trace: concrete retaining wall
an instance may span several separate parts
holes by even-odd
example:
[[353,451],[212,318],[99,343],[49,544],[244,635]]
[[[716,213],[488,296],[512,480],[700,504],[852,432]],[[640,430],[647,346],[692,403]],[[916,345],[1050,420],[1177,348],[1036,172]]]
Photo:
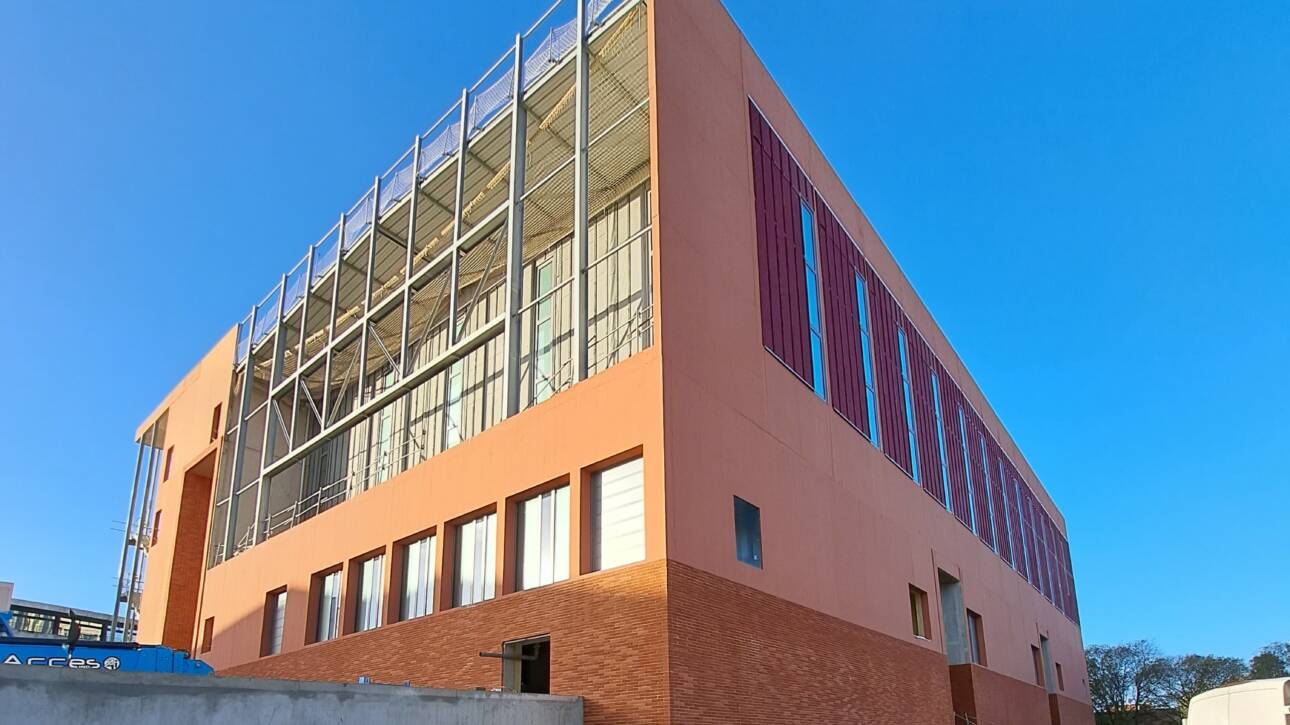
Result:
[[582,725],[582,698],[370,685],[92,671],[0,665],[0,721],[41,725],[65,725],[72,722],[94,725],[170,725],[192,723],[220,725],[302,725],[314,723],[452,725]]

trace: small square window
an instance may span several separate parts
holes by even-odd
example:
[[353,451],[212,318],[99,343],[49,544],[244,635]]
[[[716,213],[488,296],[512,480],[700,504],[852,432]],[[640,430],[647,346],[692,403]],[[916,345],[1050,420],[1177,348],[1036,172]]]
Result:
[[909,585],[909,595],[912,629],[915,636],[924,639],[928,639],[928,625],[929,615],[927,593],[917,587]]
[[734,513],[736,537],[736,552],[738,560],[757,568],[762,568],[762,548],[760,518],[760,511],[758,507],[736,496],[734,500]]

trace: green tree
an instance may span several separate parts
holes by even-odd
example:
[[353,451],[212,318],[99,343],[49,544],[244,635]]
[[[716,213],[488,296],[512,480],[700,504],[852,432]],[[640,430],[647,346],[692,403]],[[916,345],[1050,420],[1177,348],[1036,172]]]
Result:
[[1290,676],[1290,642],[1277,642],[1266,645],[1251,659],[1249,677],[1253,679],[1264,679]]
[[1100,725],[1133,725],[1147,722],[1153,710],[1166,705],[1171,670],[1170,663],[1153,644],[1145,640],[1116,645],[1095,645],[1086,650],[1089,679],[1090,697]]
[[1247,679],[1249,672],[1245,662],[1238,658],[1191,654],[1169,659],[1167,667],[1166,692],[1169,705],[1182,717],[1186,717],[1191,698],[1203,692]]

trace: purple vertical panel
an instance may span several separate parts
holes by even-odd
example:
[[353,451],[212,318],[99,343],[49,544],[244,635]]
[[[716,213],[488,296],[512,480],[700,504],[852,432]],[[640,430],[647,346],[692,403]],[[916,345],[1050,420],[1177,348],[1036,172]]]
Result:
[[1004,478],[1006,471],[1002,465],[1003,457],[999,446],[992,436],[987,435],[987,465],[991,472],[990,478],[995,509],[994,521],[995,527],[995,540],[1000,557],[1011,566],[1014,566],[1009,520],[1007,513],[1008,498],[1005,494]]
[[1023,578],[1030,579],[1026,568],[1027,559],[1024,550],[1022,528],[1022,520],[1020,514],[1017,482],[1020,478],[1015,468],[1010,461],[1005,461],[1005,475],[1008,488],[1009,504],[1008,519],[1012,534],[1011,538],[1014,566]]
[[783,145],[756,108],[750,103],[749,109],[756,214],[763,343],[791,369],[810,384],[812,379],[809,351],[809,325],[805,303],[805,265],[798,191],[804,187],[805,178]]
[[900,381],[899,360],[899,347],[897,333],[899,311],[894,299],[870,267],[872,283],[873,313],[872,325],[873,353],[877,391],[880,404],[879,415],[882,449],[898,466],[908,473],[910,469],[910,454],[903,410],[903,392]]
[[946,452],[950,479],[951,501],[954,514],[961,522],[970,527],[972,520],[972,515],[968,493],[967,474],[964,464],[964,452],[959,424],[958,412],[962,404],[962,397],[957,385],[942,366],[938,364],[938,373],[942,407],[942,420],[946,435]]
[[982,445],[984,426],[973,411],[965,408],[968,426],[969,461],[972,468],[971,485],[979,538],[988,546],[994,548],[994,526],[991,514],[989,494],[985,472],[985,462],[982,456]]
[[915,414],[915,426],[919,447],[919,463],[925,491],[941,505],[945,506],[944,487],[940,462],[940,451],[935,419],[935,402],[931,385],[931,374],[934,356],[926,342],[911,326],[908,337],[910,349],[910,372]]
[[864,429],[858,407],[858,389],[863,389],[863,370],[861,360],[855,285],[848,250],[852,246],[837,219],[817,195],[816,209],[821,233],[824,313],[831,400],[834,409],[854,426]]
[[1041,569],[1039,565],[1040,557],[1040,550],[1034,524],[1034,515],[1035,503],[1033,493],[1023,478],[1021,484],[1024,503],[1023,511],[1025,532],[1028,540],[1027,553],[1030,558],[1029,577],[1030,583],[1038,590],[1042,591],[1042,582]]

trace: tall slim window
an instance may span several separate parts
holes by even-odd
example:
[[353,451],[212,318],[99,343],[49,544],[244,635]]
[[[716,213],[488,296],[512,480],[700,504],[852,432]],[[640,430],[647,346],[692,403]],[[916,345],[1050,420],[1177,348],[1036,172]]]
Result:
[[870,439],[875,446],[880,446],[880,436],[877,413],[877,402],[871,339],[866,285],[861,275],[857,273],[855,279],[858,317],[860,332],[862,360],[866,397],[867,419]]
[[[395,473],[395,456],[394,429],[395,405],[391,404],[386,406],[374,414],[371,421],[371,434],[374,439],[372,449],[370,465],[373,477],[372,485],[382,483]],[[383,377],[380,390],[389,389],[395,381],[395,372],[392,368]]]
[[464,367],[465,359],[453,363],[449,369],[446,380],[444,427],[444,449],[449,448],[461,442],[462,438],[462,404]]
[[983,622],[981,616],[971,610],[967,610],[966,614],[967,622],[967,631],[969,639],[969,653],[971,662],[980,665],[986,665],[986,657]]
[[961,405],[957,408],[961,448],[966,477],[971,529],[974,533],[978,532],[974,502],[974,497],[969,447],[966,429],[966,421],[963,409]]
[[817,268],[817,253],[815,241],[813,216],[805,202],[801,202],[800,206],[803,235],[807,302],[810,331],[810,349],[814,392],[822,399],[826,398],[826,389],[820,303],[818,291],[819,279]]
[[909,593],[910,609],[913,634],[917,637],[927,639],[928,635],[929,608],[927,594],[917,587],[909,585]]
[[405,544],[403,553],[402,589],[400,619],[405,620],[427,615],[434,611],[435,566],[436,550],[436,536],[430,535]]
[[339,633],[341,598],[341,571],[337,570],[320,576],[317,583],[317,622],[315,634],[315,641],[326,641],[337,637]]
[[948,510],[953,511],[952,490],[950,483],[946,451],[945,438],[938,376],[934,368],[931,372],[931,382],[936,429],[938,454],[945,505]]
[[553,318],[554,296],[550,294],[553,286],[554,262],[549,259],[534,270],[534,298],[538,300],[534,313],[534,361],[533,370],[534,402],[540,402],[549,397],[555,388],[553,357]]
[[760,511],[758,507],[736,496],[734,500],[734,513],[736,540],[736,549],[737,559],[742,562],[758,568],[762,568],[762,551],[761,538]]
[[592,552],[592,569],[598,571],[643,560],[645,556],[645,540],[643,484],[643,459],[638,458],[594,473],[591,483]]
[[462,606],[490,600],[494,597],[496,564],[495,548],[496,530],[496,514],[490,513],[457,526],[457,551],[454,584],[454,606]]
[[565,485],[522,501],[517,506],[517,535],[516,588],[521,591],[568,579],[569,574],[570,548],[569,507],[569,487]]
[[266,595],[265,627],[264,642],[262,646],[262,655],[266,656],[281,653],[286,607],[287,590],[283,589]]
[[355,600],[355,631],[366,631],[380,626],[382,615],[382,601],[384,554],[379,554],[362,561],[359,565],[357,590]]
[[991,478],[986,445],[983,433],[979,435],[979,447],[983,465],[984,485],[987,496],[987,511],[989,518],[987,525],[991,533],[991,547],[998,552],[999,545],[995,534],[997,530],[995,526],[996,518]]
[[909,370],[907,338],[904,329],[898,328],[898,338],[900,357],[900,368],[903,393],[905,417],[909,446],[911,454],[911,475],[915,482],[921,482],[919,466],[919,455],[912,399],[912,387]]

